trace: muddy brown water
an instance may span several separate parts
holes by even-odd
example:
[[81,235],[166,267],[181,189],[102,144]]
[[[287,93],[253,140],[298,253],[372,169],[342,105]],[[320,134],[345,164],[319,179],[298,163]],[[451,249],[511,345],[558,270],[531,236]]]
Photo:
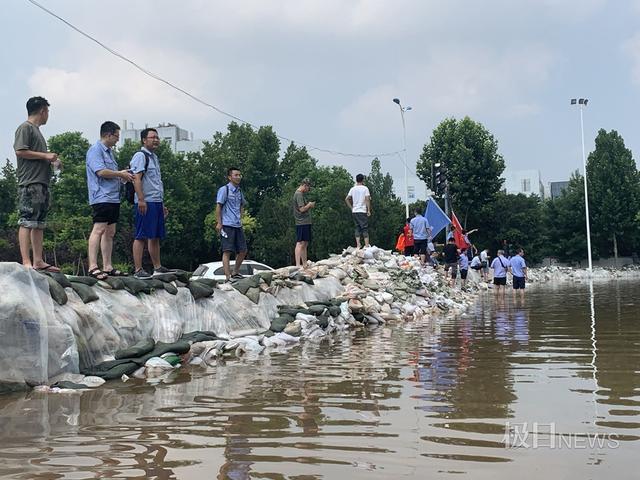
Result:
[[229,359],[212,368],[186,367],[155,386],[144,382],[111,382],[96,390],[79,394],[29,394],[0,397],[0,477],[5,478],[127,478],[248,479],[390,478],[557,479],[598,478],[617,479],[638,478],[640,444],[640,282],[622,281],[604,284],[586,285],[545,286],[530,290],[524,304],[511,299],[498,303],[490,296],[481,297],[468,314],[460,317],[370,329],[316,343],[307,342],[284,353],[273,352],[253,358]]

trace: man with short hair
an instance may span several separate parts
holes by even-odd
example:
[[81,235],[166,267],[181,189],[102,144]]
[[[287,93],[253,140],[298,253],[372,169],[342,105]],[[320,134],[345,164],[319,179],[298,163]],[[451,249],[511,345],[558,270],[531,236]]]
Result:
[[311,183],[309,179],[305,177],[295,192],[293,196],[292,206],[296,229],[295,261],[297,267],[306,268],[307,264],[307,258],[308,246],[311,240],[311,214],[310,210],[315,207],[315,202],[308,202],[305,195],[310,189]]
[[508,259],[504,255],[504,250],[500,249],[491,264],[491,268],[493,269],[493,281],[496,291],[496,295],[500,295],[504,296],[506,288],[506,278],[508,269],[510,264]]
[[518,289],[520,292],[520,296],[524,301],[525,287],[527,268],[526,263],[523,257],[525,252],[522,248],[518,248],[516,255],[510,258],[510,268],[513,278],[513,289],[514,297],[515,299]]
[[[117,124],[111,121],[105,121],[100,128],[100,140],[88,149],[86,156],[86,169],[89,203],[92,209],[93,227],[88,242],[88,275],[103,281],[108,276],[126,276],[126,273],[114,268],[112,262],[113,240],[120,211],[120,184],[133,181],[133,175],[127,170],[119,170],[113,153],[113,149],[119,140],[120,128]],[[103,270],[98,269],[98,249],[102,252]]]
[[419,255],[423,265],[426,261],[426,258],[428,254],[428,246],[431,235],[431,227],[428,223],[427,219],[421,214],[420,208],[415,208],[415,215],[410,222],[411,229],[413,230],[414,246],[414,253]]
[[141,133],[141,150],[135,153],[131,160],[130,165],[133,175],[133,182],[135,191],[134,200],[135,226],[135,239],[133,245],[133,252],[135,271],[134,276],[138,278],[151,278],[150,274],[144,270],[142,264],[145,242],[146,242],[152,262],[154,270],[153,274],[162,274],[171,271],[162,266],[160,255],[160,240],[165,238],[165,219],[168,214],[168,209],[164,206],[163,199],[164,190],[158,156],[154,153],[160,145],[160,140],[157,130],[153,128],[145,128]]
[[[242,226],[242,214],[246,202],[240,187],[242,175],[238,167],[230,167],[227,172],[228,183],[218,189],[216,203],[216,229],[221,237],[222,259],[226,280],[241,279],[240,268],[247,254],[247,245]],[[230,260],[232,252],[236,254],[233,274],[231,273]]]
[[[14,149],[17,159],[18,200],[19,226],[18,234],[22,263],[25,267],[34,268],[39,271],[54,272],[60,271],[57,267],[50,265],[43,260],[43,241],[45,224],[49,206],[49,187],[52,174],[52,165],[58,168],[62,165],[56,153],[48,152],[46,141],[41,132],[39,127],[47,123],[49,116],[49,103],[45,98],[38,96],[28,99],[26,105],[28,116],[27,120],[18,127],[15,133]],[[30,257],[33,252],[33,261]]]
[[350,189],[345,199],[347,206],[351,209],[355,227],[356,248],[360,249],[361,245],[360,236],[364,238],[365,247],[370,247],[369,243],[368,220],[371,215],[371,201],[369,189],[364,184],[364,174],[358,174],[356,177],[356,185]]

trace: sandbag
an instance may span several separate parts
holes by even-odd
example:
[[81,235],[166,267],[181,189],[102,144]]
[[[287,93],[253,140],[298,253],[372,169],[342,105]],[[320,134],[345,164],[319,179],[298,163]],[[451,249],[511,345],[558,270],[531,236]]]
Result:
[[286,318],[280,316],[278,317],[277,317],[271,321],[270,330],[274,332],[283,332],[288,323]]
[[143,280],[147,283],[155,290],[164,290],[165,288],[165,283],[162,281],[154,277],[149,279]]
[[172,273],[166,273],[160,274],[154,273],[153,278],[161,281],[167,283],[174,282],[178,278],[176,274]]
[[218,338],[215,332],[211,331],[193,331],[195,332],[190,332],[183,334],[180,338],[181,341],[185,341],[193,343],[197,343],[205,341],[210,341],[217,340]]
[[130,375],[138,369],[140,365],[130,359],[122,359],[120,360],[107,361],[81,371],[84,374],[88,376],[96,376],[108,380],[120,378],[124,375]]
[[155,346],[155,341],[150,338],[148,339],[144,339],[134,345],[124,349],[119,350],[115,352],[114,356],[116,360],[122,359],[139,357],[146,354],[152,350]]
[[246,278],[241,279],[233,282],[232,286],[242,294],[245,295],[247,291],[251,288],[255,288],[259,287],[260,279],[259,275],[254,275],[254,276]]
[[94,286],[98,281],[96,278],[89,276],[68,276],[68,280],[71,282],[80,283],[90,286]]
[[125,284],[121,277],[108,277],[103,281],[105,282],[114,290],[122,290],[125,288]]
[[199,282],[193,281],[188,284],[187,287],[195,300],[212,296],[214,292],[213,288]]
[[91,287],[86,284],[72,281],[71,283],[71,287],[80,297],[85,304],[89,303],[89,302],[98,300],[100,298],[97,294]]
[[46,276],[47,281],[49,285],[49,292],[52,298],[56,303],[60,305],[64,305],[67,303],[68,299],[67,295],[63,287],[54,279],[52,277]]
[[272,271],[263,271],[257,274],[268,286],[271,286],[271,283],[273,279],[273,275],[274,275]]
[[132,294],[135,295],[141,292],[147,293],[151,293],[152,287],[143,280],[138,279],[134,277],[120,277],[123,282],[127,291]]
[[329,307],[329,314],[333,317],[337,317],[340,315],[341,311],[340,307],[339,306],[331,305],[333,306]]
[[311,315],[320,315],[326,310],[326,306],[322,305],[313,305],[308,308],[308,310]]
[[329,320],[328,316],[324,315],[322,315],[318,317],[317,321],[317,325],[324,329],[326,329],[329,325]]
[[173,295],[177,295],[178,291],[177,287],[172,283],[164,283],[164,288],[169,294]]
[[177,269],[170,272],[174,274],[179,281],[186,284],[190,282],[191,273],[181,270]]
[[209,287],[214,288],[217,286],[218,282],[217,280],[209,278],[200,278],[195,280],[191,280],[191,282],[196,282],[201,283]]
[[260,295],[260,289],[258,288],[251,288],[249,289],[248,289],[245,295],[254,303],[257,304],[259,303]]
[[88,385],[76,383],[75,382],[62,380],[55,383],[50,386],[52,388],[68,389],[81,390],[89,389]]
[[63,274],[59,272],[40,272],[47,276],[54,279],[57,282],[64,288],[71,288],[71,285],[69,280],[66,275]]

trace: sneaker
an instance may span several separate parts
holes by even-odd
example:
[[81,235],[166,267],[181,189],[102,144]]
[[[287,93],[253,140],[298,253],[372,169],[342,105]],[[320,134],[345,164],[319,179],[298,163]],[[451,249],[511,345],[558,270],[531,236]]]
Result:
[[243,279],[244,277],[244,276],[238,273],[234,273],[231,277],[231,279]]
[[133,276],[136,278],[141,279],[146,279],[151,278],[151,275],[143,269],[140,269],[136,271]]
[[161,274],[170,273],[171,271],[171,270],[163,266],[161,266],[157,268],[154,268],[154,275],[157,274]]

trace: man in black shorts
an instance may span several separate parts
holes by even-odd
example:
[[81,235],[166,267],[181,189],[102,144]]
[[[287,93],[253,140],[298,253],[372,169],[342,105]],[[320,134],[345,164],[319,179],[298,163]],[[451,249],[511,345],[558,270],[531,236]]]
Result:
[[[242,175],[238,167],[230,167],[227,172],[229,182],[218,189],[216,201],[216,230],[221,235],[222,258],[226,280],[243,278],[239,272],[241,265],[247,254],[247,245],[242,225],[242,215],[246,202],[240,187]],[[233,275],[230,266],[230,258],[234,252],[236,256]]]
[[[88,149],[86,156],[86,171],[89,196],[89,202],[92,208],[93,226],[88,242],[88,275],[103,281],[108,275],[117,276],[123,276],[127,274],[114,268],[112,262],[113,241],[120,210],[120,184],[133,181],[133,175],[127,170],[118,170],[118,166],[113,153],[113,148],[119,140],[120,128],[115,122],[107,121],[102,124],[100,130],[100,140]],[[98,269],[98,250],[102,252],[103,270]]]
[[448,241],[443,250],[444,257],[445,261],[445,277],[449,271],[450,277],[450,286],[453,287],[455,283],[457,275],[459,254],[458,249],[456,245],[454,237],[450,237]]
[[296,229],[295,261],[297,267],[306,268],[307,264],[307,253],[308,245],[311,240],[311,214],[310,210],[315,207],[315,202],[308,202],[305,195],[310,189],[311,183],[309,179],[305,177],[293,195],[292,206]]

